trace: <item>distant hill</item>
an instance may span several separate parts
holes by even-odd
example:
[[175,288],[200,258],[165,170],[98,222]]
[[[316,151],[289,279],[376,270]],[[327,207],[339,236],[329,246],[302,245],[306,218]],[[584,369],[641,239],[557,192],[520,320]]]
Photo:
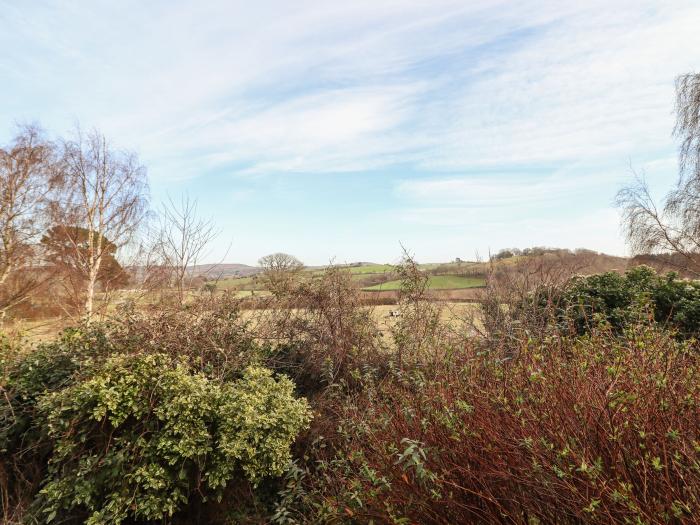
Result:
[[[667,255],[645,255],[632,258],[613,256],[588,250],[577,250],[575,253],[569,250],[557,249],[550,249],[544,254],[502,256],[496,262],[498,266],[518,267],[528,260],[538,259],[565,262],[575,267],[574,273],[588,274],[609,271],[624,271],[628,268],[640,264],[647,264],[662,272],[674,269],[672,257]],[[253,276],[263,271],[260,267],[237,263],[195,265],[193,275],[213,279],[243,278]],[[458,259],[454,261],[440,263],[423,263],[418,266],[423,270],[438,275],[444,274],[467,275],[484,275],[492,265],[488,262],[474,262]],[[394,266],[390,264],[382,264],[365,261],[338,264],[360,278],[366,273],[368,277],[393,271]],[[325,266],[305,266],[308,271],[324,270]]]
[[193,273],[195,276],[199,276],[217,279],[233,277],[246,277],[254,275],[260,272],[260,268],[244,264],[234,263],[226,263],[224,264],[215,264],[197,265],[193,267]]

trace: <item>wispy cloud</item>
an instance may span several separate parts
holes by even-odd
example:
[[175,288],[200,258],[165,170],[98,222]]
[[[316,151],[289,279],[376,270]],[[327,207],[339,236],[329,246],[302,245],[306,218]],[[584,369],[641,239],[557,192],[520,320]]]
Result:
[[[242,3],[120,3],[119,7],[87,4],[78,8],[50,2],[23,9],[8,2],[3,4],[2,25],[13,29],[0,38],[4,50],[11,45],[23,52],[5,54],[0,66],[9,82],[43,79],[46,83],[31,88],[46,95],[54,118],[58,107],[75,117],[96,122],[118,136],[124,136],[156,162],[171,158],[196,159],[205,166],[227,164],[247,172],[340,171],[374,168],[409,161],[428,169],[458,169],[466,166],[537,163],[623,153],[657,145],[660,131],[667,137],[673,76],[693,66],[692,49],[700,45],[700,7],[691,2],[651,2],[587,3],[577,6],[551,2],[523,3],[443,0],[429,3],[414,1],[306,2],[293,6],[278,2]],[[5,105],[6,116],[22,104]]]
[[510,173],[455,177],[433,179],[407,180],[398,184],[397,191],[399,196],[414,202],[439,203],[446,205],[459,205],[478,208],[486,207],[491,208],[508,207],[537,204],[560,200],[592,190],[602,182],[609,181],[611,174],[603,172],[583,175],[565,170],[545,177],[525,177]]
[[700,6],[670,2],[662,8],[619,6],[586,10],[547,26],[516,49],[485,58],[482,67],[484,74],[460,92],[455,107],[457,114],[444,134],[440,154],[434,156],[429,164],[431,168],[450,168],[479,165],[529,164],[626,156],[646,156],[668,147],[672,125],[673,77],[696,67],[688,46],[700,46],[700,33],[696,30],[700,19]]

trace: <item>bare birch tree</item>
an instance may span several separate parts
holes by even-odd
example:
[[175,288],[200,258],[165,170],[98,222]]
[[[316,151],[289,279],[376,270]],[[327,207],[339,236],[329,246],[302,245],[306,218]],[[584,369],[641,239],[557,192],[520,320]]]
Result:
[[676,123],[674,134],[680,141],[679,162],[680,174],[675,186],[667,195],[660,205],[656,204],[644,179],[638,176],[632,185],[621,190],[617,196],[617,202],[623,213],[623,225],[627,239],[633,251],[637,253],[669,253],[675,256],[672,260],[679,268],[700,277],[700,74],[687,74],[679,77],[676,82]]
[[38,255],[35,248],[38,236],[46,224],[48,196],[59,183],[59,177],[54,170],[54,152],[53,145],[47,141],[39,128],[35,126],[26,126],[19,129],[18,133],[6,148],[0,148],[0,319],[3,318],[8,309],[20,303],[45,280],[46,272],[38,268]]
[[170,284],[175,287],[179,304],[184,303],[186,291],[190,286],[193,279],[195,266],[206,256],[211,243],[218,235],[218,231],[212,221],[199,217],[197,201],[187,196],[183,196],[178,204],[170,198],[164,205],[160,213],[153,249],[157,263],[153,267],[165,271],[169,277]]
[[[84,134],[78,129],[74,140],[62,141],[61,169],[65,180],[64,190],[52,206],[56,224],[63,226],[65,237],[72,248],[74,259],[84,277],[84,313],[88,323],[92,319],[95,307],[94,302],[98,278],[107,254],[124,247],[133,241],[147,213],[148,189],[145,168],[139,163],[135,154],[114,149],[100,132],[96,130]],[[84,231],[84,235],[72,236],[71,231]]]

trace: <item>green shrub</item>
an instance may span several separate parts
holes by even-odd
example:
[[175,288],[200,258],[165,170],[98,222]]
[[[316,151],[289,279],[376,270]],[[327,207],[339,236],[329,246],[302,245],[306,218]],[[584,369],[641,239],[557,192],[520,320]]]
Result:
[[0,455],[19,453],[21,447],[33,447],[45,432],[37,422],[36,406],[39,398],[48,392],[60,390],[73,382],[76,372],[107,356],[111,350],[103,334],[99,331],[75,328],[64,331],[56,341],[40,345],[36,348],[26,351],[18,361],[6,364],[4,375],[6,397],[0,405]]
[[646,320],[652,320],[673,329],[683,338],[700,336],[700,282],[681,279],[674,272],[660,277],[651,267],[639,266],[628,271],[623,275],[611,272],[588,276],[578,276],[572,279],[563,290],[560,300],[558,313],[560,324],[566,327],[571,327],[579,334],[587,333],[591,327],[602,321],[609,323],[614,330],[620,333],[629,325]]
[[64,331],[56,341],[39,345],[33,348],[26,345],[22,348],[16,347],[16,342],[6,341],[0,350],[8,352],[2,356],[3,365],[0,404],[0,495],[4,503],[3,518],[7,519],[7,512],[20,513],[34,495],[46,472],[46,464],[52,448],[44,418],[37,408],[38,401],[47,393],[62,389],[73,383],[77,376],[105,358],[112,350],[102,331],[85,328],[75,328]]
[[182,509],[194,494],[220,498],[227,483],[242,474],[255,485],[264,477],[281,475],[290,459],[289,448],[296,435],[311,419],[305,399],[293,399],[293,383],[283,377],[275,379],[267,369],[248,367],[240,380],[230,383],[216,382],[199,373],[193,373],[185,363],[161,354],[111,357],[90,376],[62,390],[47,395],[39,402],[54,446],[44,487],[35,506],[45,522],[77,516],[89,524],[117,524],[127,520],[162,520]]

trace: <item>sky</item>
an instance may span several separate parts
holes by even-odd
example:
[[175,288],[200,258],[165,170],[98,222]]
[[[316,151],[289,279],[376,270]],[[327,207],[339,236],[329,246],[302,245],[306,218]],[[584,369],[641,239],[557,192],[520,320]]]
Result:
[[677,75],[700,70],[700,1],[622,1],[374,0],[138,1],[0,1],[0,143],[9,140],[17,123],[38,122],[54,136],[68,135],[75,126],[100,129],[116,147],[134,151],[148,170],[153,206],[186,193],[198,201],[201,214],[215,222],[221,233],[207,256],[208,260],[254,264],[260,256],[277,251],[290,252],[309,265],[360,261],[395,262],[403,245],[421,262],[482,258],[505,247],[552,246],[570,248],[584,247],[613,254],[628,254],[613,197],[635,172],[645,175],[655,194],[661,197],[677,178],[677,142],[673,139],[674,81]]

